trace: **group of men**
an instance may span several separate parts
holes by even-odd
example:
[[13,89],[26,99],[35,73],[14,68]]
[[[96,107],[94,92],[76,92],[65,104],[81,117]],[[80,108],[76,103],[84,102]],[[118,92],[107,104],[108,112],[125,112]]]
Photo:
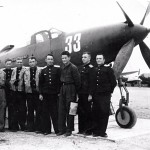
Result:
[[19,130],[31,132],[41,133],[45,135],[51,134],[51,122],[52,122],[54,130],[58,137],[60,135],[70,136],[74,130],[74,115],[69,114],[71,102],[78,102],[78,126],[79,134],[107,137],[106,131],[109,117],[110,103],[111,95],[116,85],[116,80],[112,68],[104,66],[105,59],[103,54],[97,54],[96,59],[97,66],[94,67],[90,62],[91,58],[91,54],[88,52],[83,52],[82,59],[83,65],[78,68],[70,61],[71,57],[68,51],[61,52],[62,66],[54,65],[54,58],[52,54],[48,54],[45,59],[47,66],[42,68],[37,66],[37,60],[33,56],[29,58],[29,67],[23,67],[23,61],[21,58],[17,58],[16,63],[16,67],[12,69],[12,60],[8,58],[5,62],[6,68],[0,70],[0,132],[4,132],[6,111],[6,105],[8,108],[8,129],[14,132]]

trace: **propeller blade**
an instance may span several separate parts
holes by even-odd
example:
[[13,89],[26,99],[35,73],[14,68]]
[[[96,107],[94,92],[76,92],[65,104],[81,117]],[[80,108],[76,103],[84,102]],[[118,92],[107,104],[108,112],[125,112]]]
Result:
[[149,68],[150,68],[150,50],[147,45],[143,42],[142,42],[139,44],[142,55],[145,61]]
[[140,24],[143,25],[145,20],[145,19],[149,13],[150,11],[150,2],[143,17],[143,19],[142,19]]
[[129,27],[133,27],[134,25],[130,18],[129,17],[125,12],[119,3],[117,1],[117,3],[121,9],[125,17]]
[[130,57],[132,52],[135,45],[135,43],[133,39],[131,40],[124,45],[123,46],[117,55],[115,60],[114,63],[113,68],[116,78],[117,79],[118,79],[127,63]]

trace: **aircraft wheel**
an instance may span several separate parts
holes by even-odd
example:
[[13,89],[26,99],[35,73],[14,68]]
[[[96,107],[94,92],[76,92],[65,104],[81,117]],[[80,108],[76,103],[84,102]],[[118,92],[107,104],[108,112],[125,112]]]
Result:
[[137,118],[135,113],[132,109],[127,106],[122,106],[122,110],[124,115],[124,119],[122,119],[121,114],[121,108],[119,108],[116,112],[115,116],[117,124],[121,127],[124,128],[131,128],[136,124]]

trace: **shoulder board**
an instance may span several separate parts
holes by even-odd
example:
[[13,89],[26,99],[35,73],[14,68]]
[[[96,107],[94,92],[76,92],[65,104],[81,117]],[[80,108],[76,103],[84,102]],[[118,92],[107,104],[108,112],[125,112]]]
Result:
[[17,68],[18,67],[13,67],[12,70],[16,70]]
[[2,68],[0,69],[4,71],[6,69],[7,68]]
[[22,69],[26,70],[27,69],[30,67],[22,66]]
[[89,64],[89,67],[91,68],[95,67],[91,64]]
[[60,68],[60,66],[58,65],[54,65],[54,67]]
[[7,74],[1,69],[0,70],[0,74],[5,73],[3,74]]
[[48,66],[43,66],[45,67],[41,67],[41,69],[44,69]]
[[110,66],[106,64],[103,66],[107,67]]
[[110,69],[110,65],[104,65],[105,67],[109,67]]
[[43,67],[38,67],[37,65],[37,69],[43,69]]
[[108,64],[103,65],[106,67],[112,68],[112,64],[110,63]]
[[31,68],[29,67],[24,67],[26,68],[22,68],[27,70]]

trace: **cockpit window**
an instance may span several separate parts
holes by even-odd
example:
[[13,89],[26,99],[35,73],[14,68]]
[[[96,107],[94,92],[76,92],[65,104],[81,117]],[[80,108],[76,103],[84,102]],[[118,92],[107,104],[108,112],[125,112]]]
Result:
[[63,32],[59,30],[54,28],[52,28],[48,31],[50,31],[51,37],[53,39],[59,37],[62,33]]
[[48,32],[42,32],[36,35],[36,43],[39,43],[49,40],[49,37]]

